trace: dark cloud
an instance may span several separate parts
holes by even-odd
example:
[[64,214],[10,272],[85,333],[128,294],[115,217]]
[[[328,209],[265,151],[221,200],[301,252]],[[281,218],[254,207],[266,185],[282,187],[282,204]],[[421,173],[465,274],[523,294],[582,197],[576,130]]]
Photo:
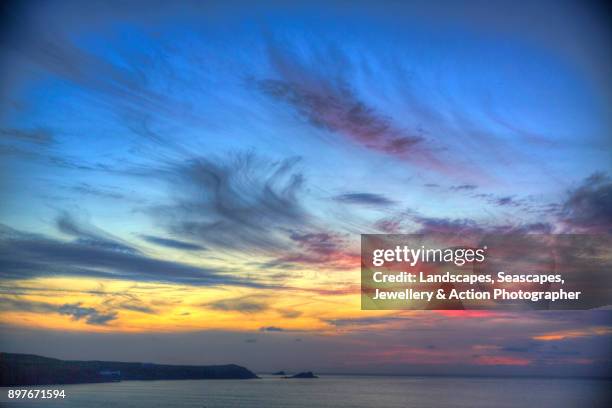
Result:
[[446,218],[424,217],[418,216],[413,219],[422,226],[417,233],[426,234],[436,233],[455,234],[483,232],[483,229],[476,221],[468,219],[454,219]]
[[236,285],[256,287],[262,287],[255,279],[244,279],[231,275],[225,271],[152,258],[137,252],[123,250],[111,245],[99,245],[98,241],[79,238],[73,241],[62,241],[39,235],[22,233],[4,226],[0,226],[0,277],[4,279],[25,279],[40,276],[83,276],[112,279],[119,279],[150,282],[164,282],[197,285]]
[[82,307],[80,302],[73,304],[65,304],[59,308],[58,312],[63,315],[69,315],[75,320],[85,319],[88,324],[99,325],[104,325],[110,321],[117,319],[117,313],[113,312],[106,314],[98,312],[95,308],[87,307]]
[[474,190],[478,188],[478,186],[473,184],[463,184],[461,185],[451,186],[450,189],[454,191],[469,191]]
[[338,327],[363,326],[373,326],[390,323],[390,322],[397,321],[405,319],[401,317],[370,317],[368,318],[351,318],[339,319],[325,320],[325,323]]
[[377,206],[387,206],[392,205],[396,202],[384,196],[379,194],[361,192],[359,193],[347,193],[336,196],[334,200],[345,203],[351,204],[355,204]]
[[254,313],[267,310],[269,307],[263,298],[263,296],[243,296],[245,297],[232,298],[219,300],[205,304],[204,306],[214,310],[225,311],[237,311],[243,313]]
[[491,193],[474,193],[470,197],[481,199],[489,204],[493,206],[504,208],[514,208],[524,213],[537,214],[538,216],[547,215],[551,215],[552,211],[551,210],[557,205],[553,203],[544,203],[538,198],[532,195],[518,197],[515,195],[499,195]]
[[96,325],[105,325],[109,322],[117,318],[117,313],[113,311],[103,312],[91,307],[85,307],[80,303],[57,305],[43,302],[27,301],[19,299],[3,298],[0,304],[0,310],[8,311],[12,310],[32,312],[43,313],[57,313],[63,315],[71,316],[75,320],[79,320],[84,319],[87,324]]
[[170,248],[191,251],[199,251],[207,249],[200,245],[188,242],[167,238],[149,235],[141,235],[141,238],[148,242],[153,244]]
[[571,229],[576,230],[576,232],[596,232],[612,233],[612,180],[607,174],[601,173],[595,173],[586,179],[576,188],[570,191],[568,196],[561,208],[560,215],[561,220]]
[[496,204],[500,206],[515,206],[519,205],[512,196],[506,196],[498,198],[495,201]]
[[269,252],[289,247],[285,230],[305,225],[309,218],[299,199],[304,182],[303,175],[295,170],[299,158],[292,158],[279,161],[266,160],[250,153],[232,155],[226,159],[199,158],[171,167],[166,175],[173,184],[175,202],[168,206],[156,207],[153,212],[169,229],[171,233],[221,248]]
[[261,327],[259,330],[259,331],[264,332],[281,332],[285,331],[285,330],[279,327],[273,326],[269,326],[265,327]]

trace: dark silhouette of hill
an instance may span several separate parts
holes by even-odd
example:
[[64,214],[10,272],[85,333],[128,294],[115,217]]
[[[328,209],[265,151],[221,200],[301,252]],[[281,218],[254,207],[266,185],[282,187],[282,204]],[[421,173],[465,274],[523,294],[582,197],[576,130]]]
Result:
[[171,380],[194,379],[247,379],[258,378],[254,373],[243,367],[234,364],[205,366],[175,365],[166,365],[146,363],[95,361],[67,361],[34,355],[6,353],[0,353],[0,386],[40,385],[109,382],[125,380]]

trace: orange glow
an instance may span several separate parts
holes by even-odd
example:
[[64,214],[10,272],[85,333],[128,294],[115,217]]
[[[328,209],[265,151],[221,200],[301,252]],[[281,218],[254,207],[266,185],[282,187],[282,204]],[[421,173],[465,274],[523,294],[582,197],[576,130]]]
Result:
[[612,327],[607,327],[598,326],[584,329],[567,330],[555,332],[548,333],[541,335],[532,337],[534,340],[545,341],[554,341],[575,338],[598,336],[612,334]]
[[476,364],[481,365],[485,365],[490,366],[494,365],[517,366],[528,366],[531,362],[529,359],[516,357],[500,356],[480,356],[476,358]]

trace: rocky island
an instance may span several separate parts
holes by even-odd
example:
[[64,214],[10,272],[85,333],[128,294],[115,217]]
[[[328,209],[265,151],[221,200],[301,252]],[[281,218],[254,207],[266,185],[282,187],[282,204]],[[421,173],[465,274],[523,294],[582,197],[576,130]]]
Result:
[[294,379],[306,379],[317,378],[319,377],[315,375],[311,372],[309,371],[307,372],[303,372],[296,374],[292,376],[287,376],[283,378]]
[[254,373],[243,367],[234,364],[202,366],[182,365],[166,365],[146,363],[95,361],[67,361],[34,355],[6,353],[0,353],[0,387],[36,385],[89,383],[111,382],[126,380],[171,380],[194,379],[249,379],[258,378]]

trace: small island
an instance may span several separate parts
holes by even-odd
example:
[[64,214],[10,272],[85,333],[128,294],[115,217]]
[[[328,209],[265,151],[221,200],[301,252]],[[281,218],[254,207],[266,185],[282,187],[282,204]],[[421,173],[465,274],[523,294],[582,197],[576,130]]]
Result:
[[281,376],[285,376],[287,375],[286,372],[281,370],[281,371],[276,372],[272,373],[272,375]]
[[167,365],[147,363],[131,362],[85,361],[67,361],[34,355],[6,353],[2,352],[0,356],[0,387],[36,385],[66,384],[114,382],[126,380],[173,380],[196,379],[251,379],[258,378],[255,374],[246,368],[234,364],[202,366],[188,365]]
[[283,378],[294,379],[310,379],[317,378],[319,377],[315,375],[311,372],[310,371],[306,372],[303,372],[296,374],[292,376],[286,376]]

